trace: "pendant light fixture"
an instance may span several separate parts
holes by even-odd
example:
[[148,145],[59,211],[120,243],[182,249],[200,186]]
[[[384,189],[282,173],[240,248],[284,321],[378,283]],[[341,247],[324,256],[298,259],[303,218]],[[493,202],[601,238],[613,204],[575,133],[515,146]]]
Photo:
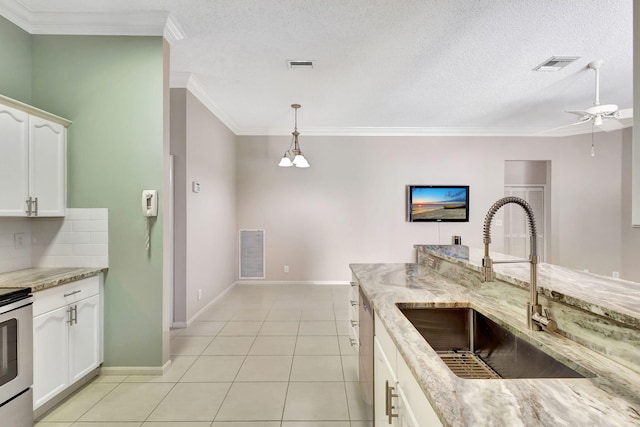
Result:
[[292,104],[291,107],[294,108],[295,114],[295,121],[294,130],[292,133],[293,136],[291,144],[289,148],[284,154],[278,165],[278,166],[283,167],[288,167],[295,166],[301,168],[307,168],[311,166],[304,156],[300,149],[298,139],[299,133],[297,130],[297,110],[302,106],[299,104]]

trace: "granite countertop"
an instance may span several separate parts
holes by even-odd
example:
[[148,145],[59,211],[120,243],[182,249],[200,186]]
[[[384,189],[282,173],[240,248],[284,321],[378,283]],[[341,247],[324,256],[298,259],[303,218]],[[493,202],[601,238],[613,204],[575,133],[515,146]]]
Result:
[[24,288],[29,287],[34,292],[61,285],[96,275],[105,270],[105,268],[97,267],[71,268],[32,268],[4,273],[0,273],[0,288]]
[[[640,284],[628,281],[580,271],[545,263],[538,263],[538,292],[569,305],[575,306],[598,315],[604,316],[633,327],[640,328]],[[415,245],[416,249],[433,253],[450,261],[479,272],[482,266],[483,250],[478,248],[470,248],[460,245]],[[493,264],[497,279],[528,289],[530,278],[530,267],[528,263],[517,263],[515,264]],[[494,261],[515,258],[507,255],[491,252],[490,255]]]
[[[351,268],[365,294],[369,297],[377,315],[389,333],[444,425],[449,426],[537,426],[560,425],[582,426],[591,425],[640,425],[640,374],[562,336],[545,332],[528,331],[522,322],[513,322],[522,317],[522,309],[487,298],[438,274],[429,268],[415,264],[352,264]],[[595,374],[594,378],[555,379],[521,379],[475,380],[459,378],[448,369],[439,357],[397,307],[395,303],[411,303],[416,306],[459,305],[472,307],[505,326],[538,347],[545,349]]]

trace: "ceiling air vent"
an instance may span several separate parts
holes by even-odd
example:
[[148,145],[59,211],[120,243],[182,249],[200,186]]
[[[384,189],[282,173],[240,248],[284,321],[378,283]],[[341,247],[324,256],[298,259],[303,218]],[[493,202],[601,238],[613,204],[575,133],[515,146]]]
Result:
[[287,64],[290,70],[291,69],[313,69],[314,67],[314,61],[312,60],[287,60]]
[[544,72],[558,71],[580,58],[581,57],[567,56],[553,56],[542,63],[534,68],[533,71],[546,71]]

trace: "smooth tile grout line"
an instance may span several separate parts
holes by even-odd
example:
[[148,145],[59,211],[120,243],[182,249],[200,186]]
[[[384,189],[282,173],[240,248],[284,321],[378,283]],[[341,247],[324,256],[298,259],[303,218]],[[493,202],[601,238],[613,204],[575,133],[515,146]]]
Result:
[[[291,363],[289,371],[289,375],[286,388],[284,402],[281,415],[280,425],[282,426],[284,422],[284,416],[286,411],[288,396],[289,398],[289,389],[291,384],[291,380],[293,364],[295,356],[295,353],[297,346],[298,339],[299,335],[296,335],[296,339],[294,345],[293,354],[291,359]],[[299,325],[298,330],[300,327]]]

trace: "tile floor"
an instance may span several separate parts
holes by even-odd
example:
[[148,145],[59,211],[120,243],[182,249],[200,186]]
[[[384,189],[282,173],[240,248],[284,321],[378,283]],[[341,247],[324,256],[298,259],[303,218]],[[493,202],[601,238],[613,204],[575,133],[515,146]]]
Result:
[[187,328],[173,331],[171,341],[172,367],[164,376],[100,376],[39,419],[35,425],[39,427],[358,427],[372,426],[359,393],[357,380],[358,358],[349,343],[348,304],[349,286],[281,285],[237,285]]

